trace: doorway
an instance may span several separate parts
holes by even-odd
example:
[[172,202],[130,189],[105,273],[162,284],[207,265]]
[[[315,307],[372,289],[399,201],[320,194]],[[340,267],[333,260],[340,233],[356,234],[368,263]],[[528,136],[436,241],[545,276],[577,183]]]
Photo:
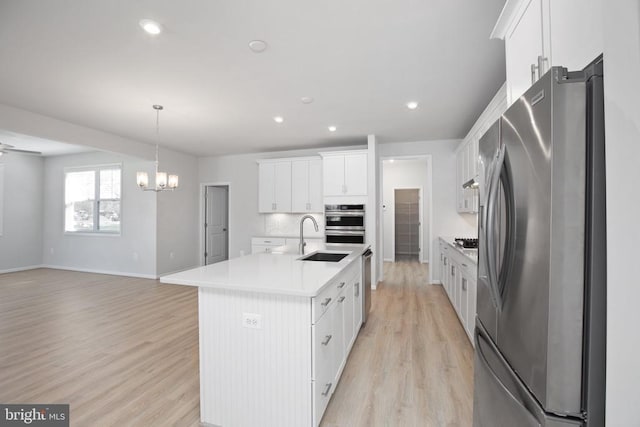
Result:
[[207,265],[223,261],[228,259],[229,249],[229,235],[228,228],[229,216],[228,212],[229,204],[229,185],[210,185],[205,187],[204,196],[204,264]]
[[420,257],[421,244],[420,239],[421,218],[420,199],[420,189],[416,188],[410,189],[394,189],[394,217],[394,235],[395,255],[394,257],[396,261],[419,261]]

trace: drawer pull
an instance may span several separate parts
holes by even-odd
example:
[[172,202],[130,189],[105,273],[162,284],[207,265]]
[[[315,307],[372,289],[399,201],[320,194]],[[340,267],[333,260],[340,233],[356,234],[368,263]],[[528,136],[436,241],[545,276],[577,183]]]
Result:
[[328,396],[330,389],[331,391],[332,383],[327,383],[325,387],[324,393],[323,391],[322,394],[321,392],[322,396]]
[[333,299],[331,298],[326,298],[321,304],[322,306],[327,307],[331,301]]
[[345,300],[345,296],[341,296],[338,300],[339,303],[341,303]]
[[332,339],[332,335],[329,335],[325,336],[325,340],[320,343],[325,346],[328,345],[328,344],[331,340]]
[[466,264],[462,263],[462,266],[466,268],[468,266]]
[[339,289],[341,289],[345,286],[346,282],[342,281],[344,282],[340,282],[340,284],[338,286]]

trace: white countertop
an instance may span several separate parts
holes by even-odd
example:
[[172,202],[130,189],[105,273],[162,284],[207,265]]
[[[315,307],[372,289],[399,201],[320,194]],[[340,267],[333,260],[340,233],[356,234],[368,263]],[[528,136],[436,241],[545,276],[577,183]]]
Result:
[[[355,245],[351,246],[322,248],[322,251],[331,252],[349,253],[350,254],[339,262],[300,261],[302,255],[295,253],[278,252],[253,254],[160,277],[160,282],[171,284],[194,286],[272,294],[312,297],[317,296],[332,279],[354,261],[362,255],[369,245]],[[308,251],[304,256],[314,253]]]
[[463,248],[455,243],[454,237],[444,236],[440,236],[440,239],[451,246],[457,251],[467,258],[472,262],[477,265],[478,261],[478,249]]

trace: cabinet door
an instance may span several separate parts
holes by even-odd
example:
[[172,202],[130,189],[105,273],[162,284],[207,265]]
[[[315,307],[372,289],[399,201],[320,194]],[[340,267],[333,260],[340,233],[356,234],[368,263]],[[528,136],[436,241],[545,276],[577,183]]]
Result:
[[322,164],[322,160],[318,158],[309,161],[309,207],[308,211],[321,213],[324,212],[323,197]]
[[469,280],[467,276],[461,274],[460,281],[461,286],[460,291],[460,303],[459,314],[463,328],[465,329],[465,332],[467,332],[468,312],[468,294]]
[[344,195],[345,187],[344,189],[345,167],[344,156],[328,156],[323,158],[323,192],[325,196],[339,196]]
[[293,161],[291,165],[292,207],[292,212],[310,212],[310,194],[309,190],[310,186],[310,174],[309,161],[305,160],[300,160],[298,161]]
[[332,312],[326,314],[331,314],[332,322],[332,334],[334,335],[335,343],[333,347],[334,354],[333,352],[332,376],[334,380],[334,384],[337,384],[345,356],[344,337],[343,327],[345,312],[345,300],[344,289],[341,290],[344,291],[339,294],[335,304],[334,303],[335,308]]
[[354,328],[354,292],[352,292],[353,286],[353,281],[349,281],[346,286],[343,295],[344,299],[341,303],[339,297],[338,301],[344,306],[343,329],[344,351],[343,362],[347,356],[353,342],[355,329]]
[[475,345],[474,342],[473,337],[475,325],[475,319],[477,310],[476,306],[477,300],[477,282],[472,278],[468,278],[468,284],[467,295],[468,301],[467,320],[466,329],[469,336],[473,345]]
[[354,314],[353,318],[354,326],[354,340],[358,334],[362,324],[363,306],[363,289],[361,283],[361,275],[358,275],[357,279],[353,285],[353,292],[354,296],[353,301],[353,310]]
[[259,171],[259,181],[258,185],[259,189],[259,212],[262,213],[274,212],[276,210],[275,199],[275,163],[261,163],[258,165]]
[[603,0],[564,0],[560,1],[549,1],[550,12],[551,64],[566,67],[570,70],[577,70],[583,68],[603,52],[603,22],[602,18]]
[[345,174],[345,194],[354,196],[359,195],[367,195],[367,153],[361,153],[359,154],[349,154],[344,156]]
[[274,212],[291,212],[292,206],[292,192],[291,162],[278,162],[274,164],[274,178],[275,186],[274,191],[275,197],[274,199],[276,208]]
[[457,212],[464,212],[464,192],[462,186],[464,182],[464,156],[463,149],[460,149],[456,154],[456,189],[455,189],[457,204]]
[[529,0],[528,6],[514,28],[505,36],[507,91],[510,104],[520,97],[532,84],[531,69],[531,64],[538,65],[538,56],[544,56],[543,39],[542,4],[542,0]]

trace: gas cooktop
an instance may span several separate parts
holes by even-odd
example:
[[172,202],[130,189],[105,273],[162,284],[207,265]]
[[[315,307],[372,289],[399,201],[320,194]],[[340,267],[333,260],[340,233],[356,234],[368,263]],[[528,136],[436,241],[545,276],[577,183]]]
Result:
[[470,248],[477,249],[478,247],[478,239],[476,238],[454,238],[455,243],[459,246],[465,248],[472,249]]

